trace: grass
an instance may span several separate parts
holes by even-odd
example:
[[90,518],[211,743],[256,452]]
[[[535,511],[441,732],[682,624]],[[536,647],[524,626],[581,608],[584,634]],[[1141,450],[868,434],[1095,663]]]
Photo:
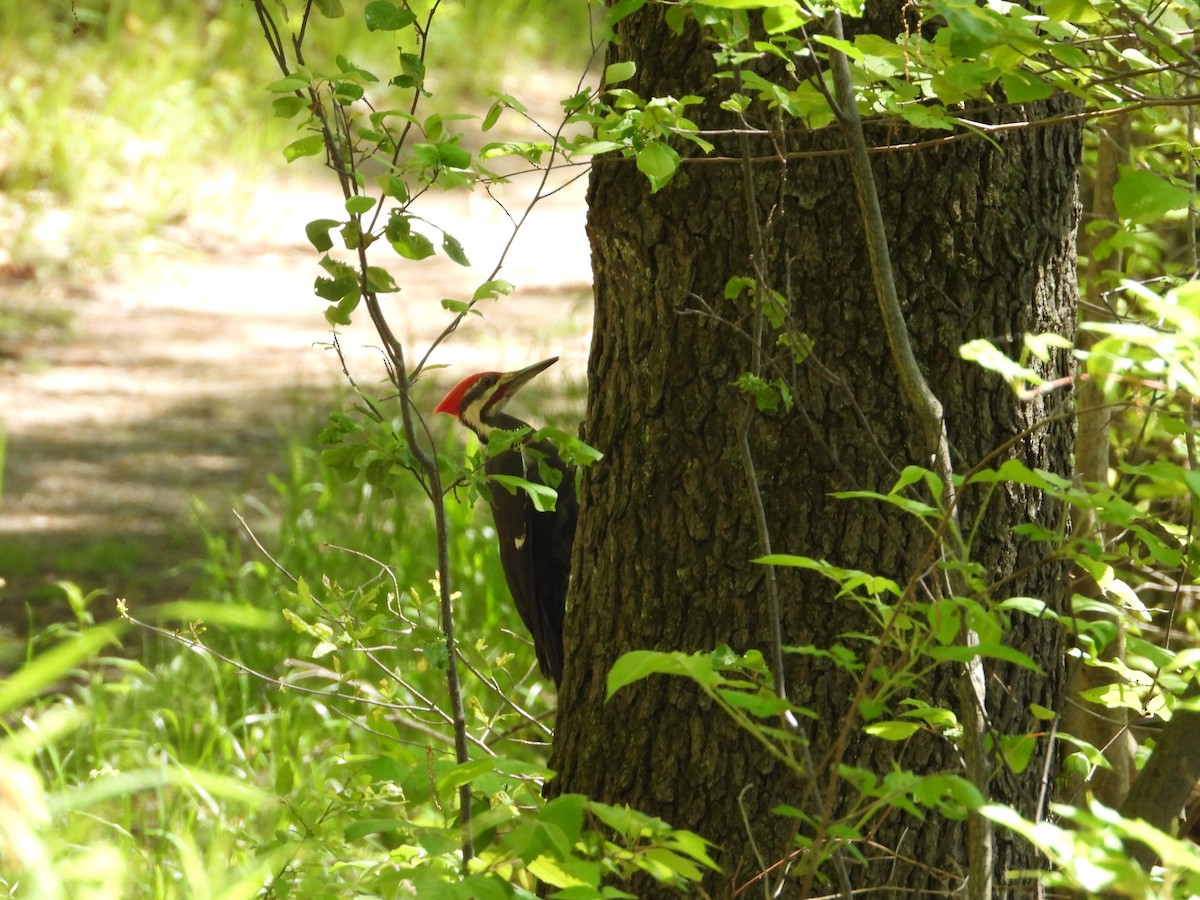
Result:
[[[83,591],[68,589],[76,618],[39,635],[31,659],[60,655],[59,688],[47,697],[31,687],[21,720],[10,719],[7,742],[0,749],[0,776],[41,780],[45,790],[33,790],[25,844],[0,845],[11,864],[0,870],[0,887],[37,884],[38,896],[158,897],[253,896],[270,880],[280,896],[324,897],[369,887],[393,846],[453,828],[450,791],[436,781],[453,763],[448,727],[437,709],[445,703],[436,603],[428,582],[434,571],[433,537],[424,500],[410,479],[400,479],[395,497],[341,481],[304,442],[290,447],[288,471],[247,506],[277,519],[277,534],[262,535],[276,566],[236,534],[205,528],[206,553],[191,599],[139,614],[163,631],[126,630],[125,641],[146,641],[142,658],[72,656],[71,651],[97,635]],[[505,632],[516,619],[508,609],[490,534],[470,508],[451,504],[455,569],[461,573],[460,630],[471,666],[503,687],[502,693],[468,674],[472,734],[484,745],[526,767],[542,760],[544,733],[516,712],[509,700],[545,716],[539,681],[528,676],[533,650]],[[55,718],[70,720],[56,740],[37,736]],[[514,796],[537,789],[518,779],[505,789]],[[50,831],[36,828],[39,818],[54,822]]]

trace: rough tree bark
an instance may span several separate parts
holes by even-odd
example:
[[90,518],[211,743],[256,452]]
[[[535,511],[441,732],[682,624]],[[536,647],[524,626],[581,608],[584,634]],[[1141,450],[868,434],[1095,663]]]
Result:
[[[712,897],[725,897],[793,849],[794,822],[771,813],[781,802],[808,808],[807,792],[681,679],[649,679],[605,701],[605,674],[622,653],[635,649],[706,651],[726,642],[737,650],[768,647],[771,632],[753,515],[735,443],[746,400],[730,385],[749,365],[750,347],[729,323],[746,323],[748,308],[721,298],[727,278],[751,271],[748,211],[738,165],[699,162],[683,165],[672,184],[655,196],[631,163],[605,162],[593,169],[589,201],[596,297],[586,438],[606,456],[584,474],[554,756],[555,788],[643,809],[712,839],[723,871],[703,885]],[[1081,152],[1078,128],[1056,125],[918,152],[875,155],[874,164],[910,332],[927,377],[945,405],[956,472],[1038,423],[1004,455],[1068,476],[1073,432],[1068,391],[1020,402],[998,378],[959,360],[957,349],[980,336],[1016,353],[1024,332],[1074,333],[1076,174]],[[802,554],[904,580],[928,541],[912,521],[877,507],[829,498],[836,489],[889,489],[903,465],[930,463],[885,345],[847,162],[836,158],[755,164],[758,215],[771,222],[770,278],[790,298],[796,326],[814,340],[813,358],[795,369],[796,409],[758,416],[751,439],[775,551]],[[971,551],[1001,595],[1033,595],[1064,608],[1065,572],[1009,529],[1025,520],[1060,529],[1063,511],[1032,493],[1006,485],[982,504],[979,492],[963,496],[963,522],[984,516]],[[933,815],[925,822],[895,814],[873,827],[875,865],[850,868],[853,887],[903,886],[919,893],[958,888],[967,862],[962,824]],[[623,23],[611,58],[638,61],[635,89],[642,97],[711,93],[712,55],[692,31],[677,39],[649,6]],[[1041,663],[1042,675],[989,664],[989,715],[997,735],[1040,732],[1028,704],[1058,707],[1063,651],[1060,633],[1046,622],[1017,620],[1010,640]],[[854,607],[835,598],[827,582],[781,572],[785,642],[826,646],[865,623]],[[809,727],[813,757],[822,765],[847,711],[852,685],[844,674],[816,659],[789,657],[792,699],[819,713]],[[957,749],[937,739],[885,746],[858,732],[844,761],[886,773],[892,759],[914,769],[962,771]],[[1036,816],[1050,741],[1043,738],[1023,775],[998,770],[990,791]],[[994,858],[998,885],[1005,870],[1037,864],[1027,849],[1000,833]],[[789,136],[789,151],[842,147],[837,128]],[[946,666],[932,692],[947,698],[962,669]],[[704,128],[730,125],[711,101],[697,117]],[[869,132],[874,144],[905,141],[911,134]],[[1070,372],[1066,354],[1051,360],[1050,378]],[[699,296],[724,320],[694,314]],[[771,335],[764,350],[791,370]],[[738,155],[733,141],[717,154]]]

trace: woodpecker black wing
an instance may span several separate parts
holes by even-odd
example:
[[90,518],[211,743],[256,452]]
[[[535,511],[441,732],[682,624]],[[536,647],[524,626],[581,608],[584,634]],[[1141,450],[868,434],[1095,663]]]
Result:
[[[574,469],[566,466],[550,442],[539,442],[533,446],[543,454],[545,461],[560,473],[555,511],[546,513],[532,512],[532,534],[536,557],[534,590],[538,608],[544,619],[549,636],[544,667],[557,685],[561,681],[564,657],[563,644],[563,627],[578,509]],[[526,457],[527,480],[540,480],[536,460]]]
[[[562,631],[570,567],[571,550],[577,516],[574,471],[564,464],[551,444],[543,441],[533,445],[531,449],[542,454],[545,461],[563,474],[557,489],[558,498],[554,512],[538,512],[525,491],[511,492],[496,483],[491,486],[491,506],[499,543],[502,566],[519,615],[532,636],[541,673],[557,683],[561,681],[563,661]],[[534,453],[517,448],[500,453],[488,459],[485,468],[488,474],[518,476],[535,483],[545,483],[539,472]]]

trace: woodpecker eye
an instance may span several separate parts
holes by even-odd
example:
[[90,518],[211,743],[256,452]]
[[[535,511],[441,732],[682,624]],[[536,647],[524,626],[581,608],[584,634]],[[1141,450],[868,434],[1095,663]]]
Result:
[[497,380],[497,376],[489,373],[481,377],[478,382],[479,385],[485,387],[491,387]]

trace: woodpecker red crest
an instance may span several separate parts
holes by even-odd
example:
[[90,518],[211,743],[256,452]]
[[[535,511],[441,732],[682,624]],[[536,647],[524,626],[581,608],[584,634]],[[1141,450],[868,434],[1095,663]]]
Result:
[[463,397],[469,389],[482,379],[494,379],[499,378],[501,373],[493,372],[485,372],[472,375],[464,379],[452,389],[435,409],[435,413],[440,413],[452,415],[458,417],[460,413]]

